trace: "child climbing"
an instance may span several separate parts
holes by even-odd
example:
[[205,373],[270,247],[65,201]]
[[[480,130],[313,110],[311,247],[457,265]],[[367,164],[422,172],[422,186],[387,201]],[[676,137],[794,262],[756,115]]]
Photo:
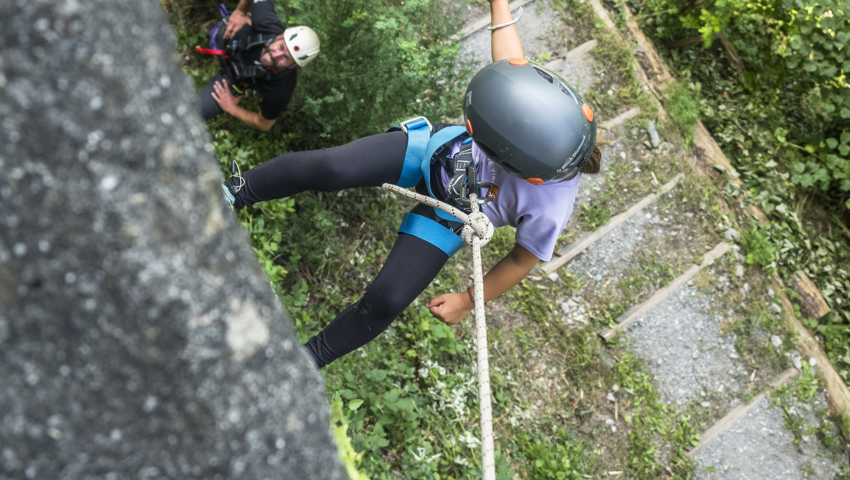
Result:
[[[385,183],[401,185],[468,211],[467,189],[488,188],[481,209],[495,226],[516,226],[516,245],[484,277],[484,302],[494,299],[521,281],[540,260],[550,260],[558,237],[570,216],[582,173],[598,173],[601,159],[593,114],[576,90],[554,73],[523,58],[523,50],[506,0],[491,0],[492,53],[494,62],[477,73],[470,82],[463,100],[465,126],[431,125],[422,116],[406,121],[398,130],[359,139],[339,147],[282,155],[225,182],[223,189],[227,202],[236,209],[310,190],[329,192],[355,187],[380,186]],[[464,225],[451,215],[420,204],[405,215],[396,241],[381,270],[361,299],[340,313],[329,325],[307,342],[305,346],[320,368],[376,338],[430,283],[452,255],[464,244],[458,235]],[[425,304],[434,316],[450,326],[459,323],[474,307],[473,292],[469,290],[437,296]]]

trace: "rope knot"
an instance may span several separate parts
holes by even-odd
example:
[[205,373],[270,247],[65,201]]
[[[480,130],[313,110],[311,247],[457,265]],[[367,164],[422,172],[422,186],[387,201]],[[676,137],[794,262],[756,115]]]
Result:
[[493,225],[483,212],[478,211],[468,215],[468,220],[461,233],[461,238],[466,244],[471,246],[473,241],[473,236],[477,236],[480,240],[482,246],[487,244],[492,238],[494,231]]

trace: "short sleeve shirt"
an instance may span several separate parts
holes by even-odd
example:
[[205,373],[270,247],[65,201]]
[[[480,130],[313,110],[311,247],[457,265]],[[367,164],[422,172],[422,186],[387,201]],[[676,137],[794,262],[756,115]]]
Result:
[[[292,97],[297,82],[297,72],[295,68],[279,70],[266,80],[261,79],[249,81],[249,87],[255,90],[262,96],[261,111],[262,116],[269,120],[276,119],[283,111]],[[271,0],[253,0],[250,7],[252,25],[244,27],[234,35],[234,39],[243,42],[247,42],[248,37],[260,33],[276,36],[282,34],[285,29],[275,12],[274,5]],[[246,64],[258,63],[262,48],[255,48],[243,53]],[[220,29],[222,35],[225,30]]]
[[[484,206],[482,210],[496,228],[508,225],[516,228],[516,242],[543,261],[548,261],[552,258],[558,237],[572,214],[581,174],[568,181],[548,181],[541,185],[534,185],[509,173],[491,159],[473,142],[472,154],[476,164],[476,173],[479,182],[487,182],[497,185],[499,189],[495,200]],[[452,156],[460,150],[461,140],[455,140],[452,145]],[[442,180],[444,185],[448,182],[448,172],[444,171]]]

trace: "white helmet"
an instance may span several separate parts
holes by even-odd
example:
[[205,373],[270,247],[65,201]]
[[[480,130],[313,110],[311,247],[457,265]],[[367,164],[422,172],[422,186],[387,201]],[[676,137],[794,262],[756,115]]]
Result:
[[283,34],[285,43],[297,65],[304,66],[315,58],[318,54],[320,50],[320,42],[318,36],[311,28],[304,26],[288,27]]

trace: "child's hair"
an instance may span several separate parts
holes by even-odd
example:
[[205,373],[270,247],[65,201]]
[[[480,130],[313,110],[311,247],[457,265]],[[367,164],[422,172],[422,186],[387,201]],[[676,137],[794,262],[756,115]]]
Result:
[[601,166],[602,153],[600,148],[611,144],[614,142],[603,141],[597,141],[591,154],[590,157],[583,167],[580,169],[580,173],[585,174],[598,174],[600,170]]

